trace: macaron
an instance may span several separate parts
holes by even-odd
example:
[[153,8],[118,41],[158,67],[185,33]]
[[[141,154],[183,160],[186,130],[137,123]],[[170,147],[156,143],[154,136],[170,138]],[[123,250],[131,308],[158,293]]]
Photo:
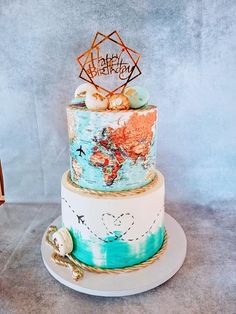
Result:
[[90,110],[97,111],[106,110],[108,107],[108,98],[101,94],[96,91],[94,92],[87,92],[86,94],[85,101],[86,107]]
[[73,98],[70,102],[70,104],[75,105],[77,105],[79,107],[86,107],[85,103],[85,99],[80,97],[81,98]]
[[128,110],[130,107],[130,102],[128,98],[124,95],[120,93],[116,94],[114,94],[109,98],[109,102],[108,109],[111,110],[117,111],[122,110]]
[[86,94],[90,92],[90,93],[97,92],[97,90],[95,86],[89,83],[85,83],[80,85],[79,85],[76,90],[74,94],[74,98],[77,98],[80,104],[81,103],[85,103],[85,100]]
[[65,228],[63,227],[58,230],[52,235],[53,241],[56,246],[58,251],[61,256],[64,256],[71,253],[73,249],[73,241],[69,231]]
[[127,96],[130,102],[130,107],[134,109],[137,109],[143,107],[143,106],[148,104],[149,99],[149,95],[148,91],[144,88],[139,86],[134,86],[132,87],[126,87],[124,91],[124,95]]

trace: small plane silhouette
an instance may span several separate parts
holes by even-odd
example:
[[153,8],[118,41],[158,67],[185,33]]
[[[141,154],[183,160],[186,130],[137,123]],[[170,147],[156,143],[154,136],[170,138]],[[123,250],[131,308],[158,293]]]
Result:
[[82,145],[79,146],[81,147],[76,150],[77,151],[79,152],[79,156],[82,157],[82,154],[86,155],[82,147]]
[[85,216],[84,215],[78,216],[80,215],[76,215],[78,219],[78,223],[80,223],[84,224],[84,219],[81,219]]

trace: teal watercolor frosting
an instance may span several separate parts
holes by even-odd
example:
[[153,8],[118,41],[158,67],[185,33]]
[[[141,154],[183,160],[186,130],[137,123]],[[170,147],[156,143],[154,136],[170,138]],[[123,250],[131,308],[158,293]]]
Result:
[[[72,255],[79,260],[86,264],[103,268],[120,268],[134,265],[142,262],[148,259],[158,252],[163,244],[165,231],[164,226],[163,226],[158,229],[156,233],[151,233],[137,241],[124,241],[120,238],[114,240],[115,236],[108,236],[105,240],[108,242],[100,241],[94,241],[94,239],[88,240],[83,239],[79,231],[72,228],[70,228],[70,233],[72,237],[74,245]],[[120,236],[117,233],[116,236]]]

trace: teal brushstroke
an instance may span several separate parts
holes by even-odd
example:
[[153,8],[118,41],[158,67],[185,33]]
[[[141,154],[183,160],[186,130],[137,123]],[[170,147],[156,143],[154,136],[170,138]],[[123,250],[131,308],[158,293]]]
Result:
[[91,242],[89,245],[89,241],[84,241],[82,237],[80,232],[76,231],[72,228],[70,228],[70,233],[72,237],[73,243],[73,250],[72,255],[76,258],[77,258],[83,262],[90,265],[95,266],[93,263],[93,255],[90,248],[91,248]]
[[[74,257],[87,264],[93,266],[98,266],[104,268],[118,268],[135,265],[140,263],[148,259],[154,255],[161,247],[164,239],[164,226],[161,226],[156,233],[151,233],[146,237],[144,237],[137,241],[134,240],[125,242],[120,239],[114,240],[116,236],[108,236],[105,240],[110,242],[97,241],[96,239],[88,240],[84,240],[80,232],[76,231],[71,228],[70,232],[72,236],[74,245],[73,252],[72,252]],[[93,249],[94,248],[96,253],[93,254]],[[119,232],[115,234],[119,237]]]

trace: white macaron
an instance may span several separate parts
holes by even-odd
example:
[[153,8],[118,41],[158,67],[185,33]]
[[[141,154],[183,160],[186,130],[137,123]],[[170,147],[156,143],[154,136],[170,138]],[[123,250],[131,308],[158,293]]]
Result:
[[85,101],[86,107],[90,110],[97,111],[106,110],[108,107],[108,98],[103,95],[97,91],[93,92],[90,92],[86,93]]
[[63,256],[64,256],[71,253],[73,249],[73,241],[69,231],[65,228],[61,228],[55,232],[52,237],[53,239],[53,241],[57,248],[60,255]]
[[80,102],[84,102],[85,101],[85,97],[87,93],[92,93],[97,91],[96,87],[93,85],[89,83],[84,83],[80,85],[79,85],[76,90],[74,94],[75,99],[76,98],[78,98],[82,101]]

